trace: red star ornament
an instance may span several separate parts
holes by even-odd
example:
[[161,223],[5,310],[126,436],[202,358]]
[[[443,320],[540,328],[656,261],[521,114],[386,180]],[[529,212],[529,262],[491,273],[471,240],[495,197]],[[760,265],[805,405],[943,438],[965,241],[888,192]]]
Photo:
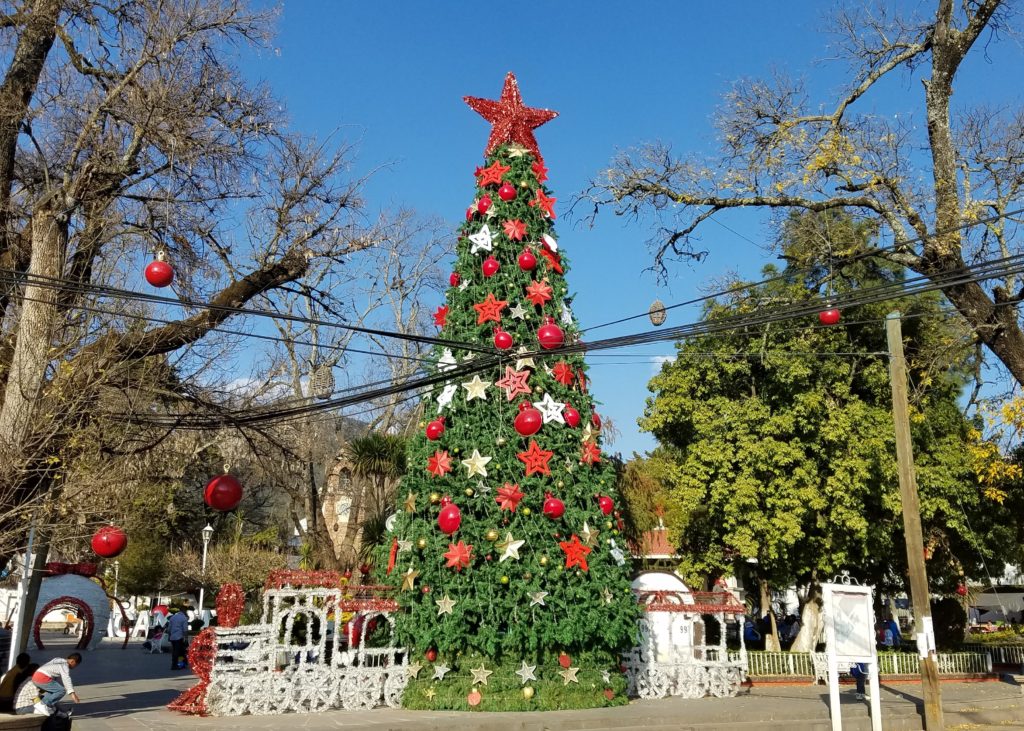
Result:
[[523,452],[517,453],[517,458],[525,464],[526,472],[526,476],[536,473],[550,476],[550,469],[548,463],[554,453],[550,451],[540,449],[535,440],[531,440],[530,444],[527,450]]
[[498,489],[498,496],[495,498],[501,510],[508,510],[514,513],[518,504],[525,495],[520,490],[518,484],[513,484],[505,482],[505,485]]
[[462,568],[468,567],[471,557],[472,545],[467,545],[460,539],[457,544],[449,544],[449,550],[443,555],[447,562],[446,566],[460,572]]
[[492,165],[486,168],[478,168],[477,175],[479,179],[478,183],[480,187],[484,187],[490,184],[499,185],[503,182],[503,177],[511,168],[507,166],[503,166],[499,161],[495,161]]
[[489,154],[500,145],[515,142],[527,148],[538,161],[542,160],[533,130],[559,115],[556,111],[527,107],[523,105],[517,81],[513,73],[509,72],[506,77],[501,97],[497,101],[468,96],[464,97],[464,101],[475,111],[492,123],[492,129],[484,155]]
[[535,306],[543,306],[545,302],[552,300],[552,287],[545,281],[535,281],[526,287],[526,296]]
[[556,272],[560,274],[564,273],[563,269],[560,262],[560,255],[555,252],[550,251],[547,247],[542,247],[539,252],[548,262],[551,268]]
[[446,320],[449,309],[447,305],[439,307],[433,316],[434,324],[438,327],[444,327],[446,324]]
[[572,386],[575,380],[575,373],[572,367],[567,362],[559,362],[552,368],[552,373],[556,381],[566,386]]
[[513,400],[518,394],[529,395],[533,392],[527,384],[529,373],[527,370],[518,371],[509,366],[506,366],[504,377],[494,383],[495,385],[504,389],[508,401]]
[[592,464],[600,462],[600,449],[594,442],[583,442],[581,456],[581,461],[585,464]]
[[547,175],[548,170],[544,165],[542,161],[536,161],[531,167],[531,168],[537,179],[538,183],[542,183],[549,179]]
[[581,543],[577,535],[573,534],[570,541],[563,541],[559,543],[560,548],[566,553],[565,568],[572,568],[578,565],[584,572],[589,570],[586,557],[591,552],[591,548]]
[[445,450],[444,451],[438,450],[435,454],[428,459],[428,463],[427,470],[433,475],[437,477],[442,477],[452,470],[449,453]]
[[508,220],[503,223],[504,234],[511,240],[518,241],[522,240],[526,234],[526,228],[524,223],[518,219],[511,220]]
[[545,195],[542,189],[537,189],[535,198],[529,201],[528,205],[531,207],[538,207],[542,208],[546,216],[552,219],[556,218],[553,208],[553,206],[557,199],[553,197],[549,197]]
[[477,325],[482,324],[488,321],[501,322],[501,310],[505,308],[508,303],[505,301],[496,299],[493,293],[488,293],[484,302],[472,305],[478,313]]

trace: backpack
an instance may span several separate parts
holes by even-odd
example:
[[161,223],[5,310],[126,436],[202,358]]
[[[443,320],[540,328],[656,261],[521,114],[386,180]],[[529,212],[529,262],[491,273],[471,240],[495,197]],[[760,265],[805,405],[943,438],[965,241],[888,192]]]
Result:
[[71,714],[58,708],[54,710],[53,714],[45,718],[41,726],[41,731],[70,731],[72,724]]

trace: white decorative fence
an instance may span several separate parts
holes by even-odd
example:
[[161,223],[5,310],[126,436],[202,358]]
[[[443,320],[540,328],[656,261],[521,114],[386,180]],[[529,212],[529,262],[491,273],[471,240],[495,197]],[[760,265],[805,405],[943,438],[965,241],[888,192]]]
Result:
[[[819,668],[812,653],[787,652],[747,651],[748,675],[756,677],[784,676],[813,678],[820,675]],[[962,652],[958,653],[938,653],[939,675],[985,674],[992,673],[993,659],[990,654],[977,652]],[[919,675],[919,656],[911,653],[878,653],[879,667],[881,675]],[[730,650],[728,659],[738,661],[740,652]]]
[[990,645],[977,643],[962,645],[965,651],[976,653],[986,653],[990,655],[993,663],[999,665],[1019,665],[1024,664],[1024,645]]

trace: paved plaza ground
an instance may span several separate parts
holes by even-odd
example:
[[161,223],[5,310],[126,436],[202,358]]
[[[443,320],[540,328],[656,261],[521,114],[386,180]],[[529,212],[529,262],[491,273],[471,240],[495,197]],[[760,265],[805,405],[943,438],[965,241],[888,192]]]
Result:
[[[637,701],[625,707],[598,710],[533,713],[478,713],[422,712],[382,709],[372,711],[223,718],[196,718],[167,711],[165,704],[196,681],[189,671],[169,671],[169,656],[144,653],[136,640],[122,651],[120,643],[107,640],[96,650],[85,653],[85,662],[73,675],[83,701],[74,711],[75,731],[130,731],[186,729],[351,729],[385,731],[444,729],[448,731],[535,731],[637,729],[709,730],[724,731],[728,729],[830,731],[826,686],[798,685],[756,685],[738,698],[720,699]],[[1024,693],[1015,680],[968,683],[942,683],[947,730],[980,731],[1024,729]],[[884,684],[881,699],[884,731],[919,730],[923,727],[917,712],[921,687],[916,683]],[[844,729],[870,730],[866,703],[854,700],[852,688],[842,692]],[[31,652],[35,660],[44,659],[72,650],[66,637],[56,634],[43,638],[48,650]]]

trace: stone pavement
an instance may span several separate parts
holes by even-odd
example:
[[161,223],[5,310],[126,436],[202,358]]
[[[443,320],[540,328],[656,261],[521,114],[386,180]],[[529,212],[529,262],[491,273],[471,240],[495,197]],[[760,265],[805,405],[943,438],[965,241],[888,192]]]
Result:
[[[676,731],[774,730],[831,731],[826,686],[800,685],[757,685],[738,698],[720,699],[638,701],[624,707],[597,710],[524,713],[417,712],[385,709],[276,716],[252,716],[221,718],[196,718],[167,711],[163,706],[196,680],[188,671],[170,671],[168,654],[152,655],[141,651],[138,639],[122,651],[119,643],[107,640],[97,650],[85,653],[83,665],[75,670],[75,682],[83,701],[74,711],[75,731],[130,731],[186,729],[354,729],[370,731],[428,731],[435,728],[450,731],[603,731],[630,729],[672,729]],[[943,683],[947,730],[982,731],[1024,729],[1024,693],[1015,682]],[[882,701],[884,731],[919,731],[923,727],[916,708],[920,701],[919,684],[883,684]],[[844,730],[870,730],[867,703],[854,700],[852,689],[842,691]],[[43,638],[48,650],[31,652],[35,661],[71,651],[66,638],[58,634]]]

